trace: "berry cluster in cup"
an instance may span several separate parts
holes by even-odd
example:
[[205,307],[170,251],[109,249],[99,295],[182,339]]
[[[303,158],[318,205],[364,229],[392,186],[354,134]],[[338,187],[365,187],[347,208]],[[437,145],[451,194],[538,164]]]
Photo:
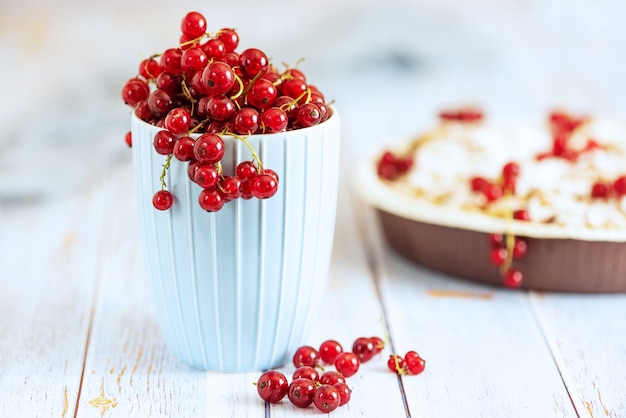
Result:
[[[352,343],[352,351],[344,351],[343,347],[338,341],[330,339],[323,342],[318,349],[308,345],[300,346],[294,354],[292,359],[295,369],[290,382],[282,372],[275,370],[269,370],[262,374],[256,383],[257,392],[264,401],[276,404],[286,397],[295,407],[306,408],[313,404],[320,412],[328,413],[350,402],[352,390],[347,383],[347,378],[354,376],[358,371],[361,364],[369,361],[382,351],[387,344],[380,337],[359,337]],[[399,375],[417,375],[424,371],[426,361],[414,351],[410,351],[403,357],[392,354],[387,364],[390,370]],[[326,370],[325,366],[334,366],[334,370]]]
[[[137,75],[126,82],[121,91],[122,100],[132,108],[138,118],[162,129],[152,138],[156,153],[166,156],[161,177],[161,188],[153,197],[153,205],[160,210],[170,209],[175,197],[166,189],[165,176],[172,159],[189,163],[189,178],[203,189],[198,198],[200,207],[211,212],[220,210],[226,202],[239,198],[269,198],[277,192],[279,178],[274,171],[264,167],[256,152],[247,140],[250,135],[276,133],[313,126],[323,122],[330,116],[331,110],[322,93],[314,85],[309,83],[301,70],[287,66],[282,70],[277,69],[261,49],[251,48],[238,52],[239,36],[235,29],[223,28],[212,33],[207,31],[207,21],[201,13],[193,11],[186,14],[181,21],[181,34],[177,45],[140,61]],[[251,154],[251,159],[238,163],[235,173],[224,173],[221,162],[224,155],[223,136],[230,136],[245,143]],[[128,146],[132,146],[132,135],[129,131],[124,138]]]

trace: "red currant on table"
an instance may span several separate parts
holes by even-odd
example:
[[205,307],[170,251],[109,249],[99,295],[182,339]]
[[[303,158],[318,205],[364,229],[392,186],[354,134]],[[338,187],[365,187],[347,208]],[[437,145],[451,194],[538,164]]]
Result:
[[405,360],[400,356],[395,354],[391,354],[387,362],[388,369],[395,373],[399,375],[406,374],[406,367]]
[[165,190],[158,190],[155,194],[152,199],[153,205],[156,209],[161,210],[165,210],[170,209],[173,204],[173,200],[174,202],[173,196],[169,191]]
[[360,361],[358,356],[354,353],[350,352],[343,352],[338,354],[334,362],[336,370],[342,374],[346,377],[350,377],[357,373],[359,369],[360,365]]
[[313,402],[320,411],[325,413],[329,413],[335,410],[339,406],[341,401],[341,397],[338,389],[333,386],[325,384],[323,384],[315,390],[313,397]]
[[259,378],[256,385],[259,396],[264,400],[271,403],[276,403],[283,399],[287,394],[289,387],[286,377],[281,373],[273,369],[262,374]]
[[315,392],[317,387],[315,381],[307,378],[299,378],[293,380],[289,386],[288,391],[288,397],[291,402],[296,406],[301,408],[305,408],[313,403],[313,396]]
[[374,345],[375,353],[376,354],[380,353],[385,348],[386,344],[384,340],[376,336],[372,336],[374,337],[370,337],[370,339]]
[[343,352],[343,348],[340,343],[334,340],[326,340],[320,345],[319,352],[321,360],[326,364],[333,364],[336,358],[339,353]]
[[372,359],[372,357],[376,354],[376,350],[374,345],[374,341],[370,338],[360,337],[355,340],[352,346],[352,352],[357,355],[361,362],[366,362]]
[[310,346],[302,346],[295,351],[293,358],[293,363],[295,367],[308,366],[312,367],[316,367],[319,363],[319,352],[314,348]]
[[425,360],[419,356],[418,352],[410,351],[406,353],[404,358],[405,362],[405,366],[409,373],[415,375],[419,374],[423,372],[425,368]]
[[292,379],[295,380],[300,378],[304,378],[309,379],[315,382],[319,381],[320,376],[316,368],[309,366],[301,366],[296,369],[293,374]]
[[339,382],[334,385],[333,385],[339,392],[340,398],[340,402],[339,406],[342,406],[346,404],[350,401],[351,397],[351,392],[352,392],[348,385],[344,382]]
[[346,378],[342,373],[341,373],[337,371],[329,370],[327,371],[326,371],[320,376],[319,381],[321,384],[325,384],[334,385],[340,382],[344,382],[345,384]]

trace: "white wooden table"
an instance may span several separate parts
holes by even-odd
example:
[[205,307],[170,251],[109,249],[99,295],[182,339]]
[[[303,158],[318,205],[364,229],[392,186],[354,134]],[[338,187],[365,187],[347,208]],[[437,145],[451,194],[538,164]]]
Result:
[[[466,20],[453,7],[465,2],[444,1],[448,14],[433,13],[434,5],[414,10],[399,0],[359,9],[357,0],[342,8],[327,0],[321,9],[281,2],[286,18],[248,3],[255,13],[244,14],[233,5],[214,10],[214,19],[242,27],[249,37],[258,28],[261,46],[275,42],[277,55],[291,62],[304,54],[311,70],[336,100],[344,123],[342,178],[333,256],[324,304],[306,342],[315,346],[330,337],[349,347],[356,337],[389,334],[390,344],[381,355],[365,365],[348,381],[353,390],[351,403],[331,413],[336,417],[626,417],[626,295],[551,294],[492,288],[433,273],[404,261],[386,247],[372,211],[352,195],[349,185],[353,164],[382,142],[414,133],[442,105],[478,100],[505,116],[563,103],[579,108],[620,113],[626,96],[623,7],[602,2],[604,9],[549,2],[510,2],[503,13],[465,7]],[[172,35],[165,28],[160,39],[150,31],[187,11],[189,6],[114,1],[91,9],[78,3],[52,11],[45,1],[28,0],[3,7],[0,17],[0,88],[4,96],[0,109],[0,417],[289,417],[319,415],[313,408],[301,411],[288,403],[265,405],[253,385],[260,373],[236,374],[201,372],[181,364],[165,346],[149,294],[138,238],[130,157],[121,140],[128,123],[117,92],[142,51],[145,55]],[[396,377],[384,365],[390,352],[418,351],[428,363],[420,376]],[[400,51],[394,48],[398,34],[409,40]],[[335,21],[325,19],[328,9],[345,16]],[[88,51],[95,41],[103,48],[96,55]],[[287,26],[274,33],[279,21]],[[261,19],[271,26],[254,26]],[[100,43],[103,30],[109,42]],[[382,53],[372,57],[371,48]]]

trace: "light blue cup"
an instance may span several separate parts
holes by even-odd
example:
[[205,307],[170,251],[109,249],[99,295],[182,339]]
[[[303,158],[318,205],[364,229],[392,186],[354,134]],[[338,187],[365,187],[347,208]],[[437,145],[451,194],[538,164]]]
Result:
[[[200,209],[197,199],[201,189],[187,177],[187,164],[173,159],[165,180],[176,201],[169,211],[157,211],[152,204],[152,195],[161,188],[159,179],[166,157],[156,153],[152,146],[154,134],[161,129],[132,117],[133,156],[134,173],[142,248],[152,295],[166,343],[180,360],[198,369],[231,372],[255,371],[278,367],[287,363],[297,347],[303,344],[325,289],[330,261],[335,221],[339,168],[340,120],[335,109],[326,122],[313,127],[282,133],[250,136],[248,140],[255,149],[264,165],[278,173],[280,180],[277,194],[269,199],[237,200],[226,204],[220,212],[210,213]],[[226,154],[222,162],[225,174],[233,174],[237,162],[251,159],[251,153],[242,141],[225,136]]]

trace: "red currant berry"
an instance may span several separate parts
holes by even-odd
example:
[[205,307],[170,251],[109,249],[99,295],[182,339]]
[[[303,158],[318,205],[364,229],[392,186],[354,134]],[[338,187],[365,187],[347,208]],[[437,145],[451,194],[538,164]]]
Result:
[[182,51],[180,48],[171,48],[166,50],[161,54],[160,59],[160,65],[163,71],[173,74],[180,74],[182,69],[181,65]]
[[276,180],[276,182],[279,182],[279,177],[277,173],[274,170],[266,168],[263,168],[263,174],[265,174],[273,176]]
[[174,134],[181,134],[187,131],[191,123],[191,116],[190,112],[187,108],[179,107],[173,109],[169,111],[165,119],[165,128]]
[[169,93],[179,93],[182,89],[181,84],[182,80],[182,76],[179,74],[172,74],[165,72],[163,72],[157,77],[156,82],[157,88],[165,91]]
[[226,50],[225,46],[221,40],[217,39],[210,39],[200,47],[202,48],[208,59],[219,60],[226,54]]
[[514,162],[509,162],[503,166],[502,173],[505,180],[514,178],[518,176],[520,172],[520,168],[518,164]]
[[258,130],[259,126],[259,114],[257,110],[248,107],[244,107],[235,113],[234,117],[232,122],[235,133],[242,135],[249,135],[253,134]]
[[360,361],[358,356],[354,353],[350,352],[343,352],[338,354],[335,360],[335,369],[346,377],[350,377],[357,373],[359,369],[360,365]]
[[301,366],[296,369],[293,374],[292,379],[293,380],[302,378],[309,379],[315,382],[319,381],[320,376],[316,368],[309,366]]
[[613,185],[613,189],[618,196],[622,196],[626,195],[626,176],[620,176],[614,181]]
[[343,352],[343,348],[340,343],[334,340],[325,340],[320,346],[319,351],[321,360],[326,364],[333,364],[336,358],[339,353]]
[[142,60],[139,66],[139,74],[143,77],[149,80],[152,79],[156,79],[161,72],[161,68],[158,62],[152,58],[149,58]]
[[202,74],[202,82],[207,88],[211,95],[224,94],[232,89],[236,82],[235,74],[228,64],[218,61],[214,61],[206,66]]
[[391,354],[387,362],[388,369],[395,373],[399,375],[406,374],[406,366],[405,361],[400,355]]
[[238,164],[236,168],[236,174],[239,179],[244,180],[249,180],[255,177],[258,171],[257,168],[252,161],[243,161]]
[[527,245],[526,241],[522,239],[517,238],[516,237],[515,242],[513,249],[513,257],[516,258],[520,258],[526,255],[527,251]]
[[480,192],[487,187],[490,183],[488,180],[483,177],[477,176],[470,178],[471,191]]
[[188,165],[187,168],[187,173],[190,180],[195,182],[195,175],[196,171],[201,163],[199,161],[195,161],[191,160]]
[[324,413],[329,413],[335,410],[339,406],[341,401],[340,396],[339,390],[333,386],[324,384],[316,388],[313,397],[313,402],[317,409]]
[[168,155],[173,152],[176,141],[175,135],[166,130],[159,130],[155,135],[153,141],[153,145],[157,153],[161,155]]
[[200,135],[196,140],[193,149],[195,159],[201,162],[215,164],[223,158],[225,152],[224,143],[222,139],[219,135],[211,133]]
[[484,187],[482,191],[487,201],[488,202],[492,202],[499,199],[501,196],[502,198],[503,192],[502,187],[496,184],[491,183]]
[[132,147],[132,133],[133,132],[129,131],[125,134],[125,142],[128,147]]
[[530,216],[527,210],[523,209],[518,209],[520,210],[515,210],[513,214],[513,218],[517,220],[526,221],[530,221]]
[[191,38],[197,38],[203,35],[206,31],[206,19],[202,14],[198,12],[193,11],[186,14],[183,18],[181,22],[181,30],[183,34]]
[[194,182],[204,189],[213,189],[217,185],[219,178],[219,174],[217,168],[212,164],[199,164],[195,171],[194,178]]
[[278,371],[271,370],[262,374],[259,378],[256,385],[258,394],[265,402],[276,403],[283,399],[287,395],[289,388],[288,382],[285,376]]
[[239,38],[238,34],[235,29],[229,28],[223,28],[218,32],[217,37],[224,45],[225,49],[227,53],[232,52],[236,49],[239,43]]
[[346,404],[350,401],[351,397],[351,392],[352,392],[348,385],[344,382],[340,382],[334,385],[333,385],[339,392],[340,398],[340,402],[339,406],[342,406]]
[[155,117],[159,118],[164,116],[174,107],[174,103],[169,93],[164,90],[160,89],[155,89],[148,97],[147,102],[150,110]]
[[232,68],[236,67],[239,65],[239,61],[240,57],[238,53],[233,51],[234,52],[228,52],[219,60],[227,64]]
[[492,248],[496,248],[501,247],[504,243],[505,238],[503,234],[497,233],[491,233],[493,234],[489,234],[489,241],[490,245]]
[[415,375],[419,374],[423,372],[425,368],[425,360],[419,356],[419,354],[414,351],[410,351],[405,354],[404,358],[406,369],[410,374]]
[[596,181],[592,186],[591,193],[591,197],[594,198],[601,199],[605,199],[609,197],[611,193],[611,185],[603,182],[601,181]]
[[151,111],[149,106],[147,100],[142,100],[135,105],[135,115],[140,119],[144,121],[146,121],[150,120],[153,116],[152,111]]
[[138,78],[135,78],[130,80],[123,86],[121,95],[124,102],[125,103],[130,106],[134,106],[141,101],[147,99],[150,94],[150,90],[148,85],[145,81]]
[[[303,96],[307,90],[307,85],[305,81],[301,79],[285,79],[281,85],[281,91],[282,95],[291,97],[293,99],[297,99]],[[300,102],[304,104],[304,101]]]
[[221,191],[223,192],[223,196],[226,201],[231,201],[236,199],[240,197],[242,193],[241,186],[241,180],[236,177],[226,176],[222,180],[220,184]]
[[337,371],[330,370],[325,372],[320,376],[319,381],[321,384],[325,384],[334,385],[340,382],[346,382],[346,377],[341,373]]
[[221,194],[219,190],[215,189],[204,189],[200,194],[198,199],[200,207],[205,210],[211,212],[216,212],[220,210],[225,205],[225,201]]
[[154,207],[159,210],[166,210],[170,208],[173,204],[173,195],[169,191],[165,190],[158,190],[154,195],[152,201]]
[[320,123],[321,119],[321,113],[319,109],[315,104],[311,103],[307,103],[300,106],[296,117],[296,121],[299,127],[308,127],[316,125]]
[[521,286],[523,280],[523,276],[521,272],[517,269],[511,268],[503,274],[503,283],[505,287],[512,288],[516,288]]
[[499,266],[503,264],[506,259],[507,255],[507,250],[504,248],[493,248],[490,253],[490,257],[491,263],[495,265],[495,266]]
[[194,156],[193,152],[194,144],[194,140],[188,136],[185,136],[178,138],[174,146],[174,150],[173,151],[174,157],[180,161],[188,161],[192,160]]
[[207,54],[205,54],[204,50],[199,47],[194,47],[186,49],[182,54],[181,59],[181,68],[188,74],[192,74],[198,71],[203,69],[207,65],[208,59]]
[[259,199],[264,199],[269,198],[275,195],[278,189],[278,184],[275,178],[268,174],[261,174],[254,177],[250,182],[250,191],[252,192],[253,196]]
[[287,115],[285,111],[278,107],[270,107],[262,112],[260,116],[260,121],[261,129],[263,133],[271,133],[282,132],[286,130],[289,121]]
[[222,94],[220,94],[209,98],[207,104],[207,115],[215,121],[226,121],[230,119],[236,114],[237,108],[234,102],[229,98]]
[[261,110],[272,106],[277,97],[277,90],[271,81],[261,78],[253,83],[249,88],[245,96],[245,100],[247,104]]
[[249,200],[253,197],[253,195],[250,188],[250,181],[248,180],[241,180],[241,196],[239,196],[245,200]]
[[288,96],[283,95],[278,97],[275,101],[274,106],[279,108],[285,112],[289,121],[293,121],[296,119],[297,113],[299,106],[296,101],[292,98]]
[[386,345],[383,339],[379,338],[380,337],[372,336],[374,337],[370,337],[370,338],[374,345],[375,350],[375,354],[382,352]]
[[375,355],[375,351],[374,342],[370,338],[360,337],[353,342],[352,348],[352,352],[357,355],[357,356],[361,362],[366,362],[370,360]]
[[316,367],[319,363],[319,352],[314,348],[310,346],[302,346],[295,351],[293,358],[293,363],[296,368],[304,366]]
[[262,75],[269,69],[269,60],[264,52],[255,48],[249,48],[240,53],[240,63],[244,75],[248,78],[252,79],[259,74]]
[[288,391],[288,397],[291,402],[297,407],[301,408],[305,408],[313,403],[313,396],[315,392],[317,387],[315,381],[307,378],[299,378],[293,380],[289,386]]

